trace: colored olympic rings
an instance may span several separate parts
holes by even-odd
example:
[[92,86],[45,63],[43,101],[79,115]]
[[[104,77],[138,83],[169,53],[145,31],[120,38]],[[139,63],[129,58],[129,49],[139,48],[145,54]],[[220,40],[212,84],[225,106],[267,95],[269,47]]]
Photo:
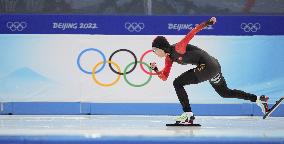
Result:
[[[105,87],[112,86],[118,82],[122,74],[123,76],[124,76],[124,79],[128,85],[135,87],[140,87],[144,86],[149,83],[152,77],[152,75],[156,75],[156,73],[152,73],[152,70],[148,64],[142,61],[146,54],[147,54],[153,51],[151,50],[149,50],[144,53],[140,59],[140,61],[137,61],[137,57],[136,56],[132,51],[125,49],[120,49],[113,52],[109,58],[109,60],[106,60],[106,58],[103,52],[95,48],[89,48],[82,51],[77,58],[77,65],[81,71],[87,74],[91,74],[93,79],[95,82],[97,84]],[[89,51],[93,51],[97,52],[102,56],[103,60],[104,61],[101,61],[94,66],[91,72],[84,69],[82,67],[80,63],[81,58],[84,53],[85,53]],[[140,84],[134,84],[129,81],[126,77],[126,75],[132,72],[133,72],[137,65],[137,63],[139,63],[141,68],[142,68],[143,72],[147,73],[149,76],[149,78],[144,83]],[[124,51],[130,53],[134,58],[134,62],[129,63],[125,68],[123,72],[124,73],[121,72],[121,68],[119,66],[116,62],[112,61],[112,60],[113,57],[116,53]],[[101,72],[104,67],[105,67],[106,63],[108,63],[110,68],[114,73],[118,74],[117,78],[114,81],[110,83],[103,83],[97,80],[96,75],[97,73]],[[149,70],[147,71],[144,69],[143,65],[145,65]],[[134,65],[129,71],[127,70],[133,65]],[[113,65],[116,67],[116,71],[112,66]],[[102,65],[99,69],[97,68],[101,65]]]
[[101,68],[97,71],[94,73],[98,73],[99,72],[105,67],[106,63],[106,58],[104,54],[100,50],[93,48],[90,48],[83,50],[79,55],[77,59],[77,65],[81,71],[82,71],[87,74],[92,74],[92,72],[84,70],[81,66],[80,64],[80,60],[83,54],[89,51],[93,51],[97,52],[102,56],[103,60],[103,64]]
[[[147,73],[145,74],[153,75],[157,75],[157,73],[154,73],[146,71],[143,66],[141,62],[140,65],[140,66],[143,72]],[[149,50],[145,52],[144,52],[141,57],[140,60],[142,63],[145,56],[146,55],[151,52],[153,52],[153,50]]]
[[136,62],[138,63],[133,62],[127,65],[125,69],[124,68],[124,72],[123,75],[126,82],[130,85],[134,87],[141,87],[149,83],[152,77],[152,75],[149,75],[149,77],[147,81],[146,82],[139,85],[140,84],[134,84],[128,81],[128,79],[126,77],[126,72],[127,70],[131,65],[139,63],[142,64],[146,65],[147,69],[148,68],[151,72],[152,70],[148,64],[144,62],[138,61]]
[[[129,52],[134,58],[135,62],[133,68],[129,71],[125,73],[128,74],[130,73],[136,68],[137,64],[137,58],[135,54],[131,51],[126,49],[120,49],[118,50],[117,50],[111,54],[110,58],[109,56],[109,61],[111,61],[111,60],[114,55],[115,54],[119,52],[124,51]],[[109,63],[109,66],[112,71],[117,74],[122,75],[123,75],[123,73],[115,71],[111,65],[111,63]]]
[[[117,79],[116,77],[116,80],[109,84],[105,84],[98,81],[95,76],[95,72],[98,66],[104,63],[102,60],[100,63],[99,61],[98,65],[97,63],[93,69],[92,73],[92,77],[93,79],[98,85],[106,87],[108,86],[112,86],[113,85],[119,81],[121,75],[118,75]],[[121,70],[117,63],[116,63],[112,61],[107,61],[107,63],[112,64],[118,69],[118,72],[121,72]]]

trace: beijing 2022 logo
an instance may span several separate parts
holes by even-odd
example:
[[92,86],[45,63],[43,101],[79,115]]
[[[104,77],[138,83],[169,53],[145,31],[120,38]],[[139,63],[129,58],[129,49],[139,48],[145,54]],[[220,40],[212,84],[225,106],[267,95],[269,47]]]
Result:
[[28,26],[27,22],[19,22],[15,21],[17,22],[8,22],[6,23],[6,27],[11,31],[23,31],[26,27],[27,29],[27,24]]
[[[122,75],[125,81],[125,82],[131,86],[136,87],[141,87],[149,83],[152,78],[152,75],[156,75],[158,74],[154,72],[153,73],[151,67],[150,69],[150,65],[145,62],[143,62],[144,56],[150,53],[154,51],[153,50],[149,50],[145,52],[141,55],[140,59],[138,62],[136,55],[131,50],[125,49],[119,49],[113,52],[107,60],[106,57],[104,53],[100,50],[95,48],[88,48],[80,52],[77,58],[77,65],[80,71],[82,71],[84,74],[91,75],[95,83],[101,86],[106,87],[112,86],[118,82]],[[93,66],[92,70],[85,70],[81,65],[81,59],[84,55],[84,54],[88,52],[95,52],[100,54],[102,58],[102,61],[100,61],[96,64]],[[137,65],[138,64],[140,65],[140,69],[148,76],[148,78],[145,83],[139,84],[135,84],[129,80],[128,81],[127,74],[133,72]],[[107,83],[100,82],[97,78],[96,73],[100,73],[105,67],[107,63],[109,67],[112,71],[117,77],[113,82]],[[121,68],[118,63],[112,60],[113,56],[120,52],[126,52],[130,54],[133,58],[134,60],[128,64],[127,65],[124,69],[121,69]],[[145,70],[144,66],[148,69],[149,70]],[[113,67],[114,65],[115,69]]]

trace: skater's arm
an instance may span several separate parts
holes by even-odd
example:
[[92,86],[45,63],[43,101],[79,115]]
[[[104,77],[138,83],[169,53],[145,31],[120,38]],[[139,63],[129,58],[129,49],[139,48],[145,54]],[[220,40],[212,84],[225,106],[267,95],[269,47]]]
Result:
[[165,59],[165,66],[163,70],[161,71],[159,71],[157,67],[155,62],[151,63],[150,64],[151,69],[153,69],[158,75],[158,77],[164,81],[166,81],[169,75],[172,65],[173,62],[169,56],[167,55]]
[[158,73],[158,77],[164,81],[166,81],[169,75],[172,65],[173,62],[169,56],[166,56],[165,61],[165,66],[163,70],[161,71],[156,72]]
[[217,18],[213,17],[211,19],[206,22],[204,22],[198,25],[187,34],[181,41],[176,44],[175,49],[179,54],[184,54],[186,51],[186,47],[189,42],[196,34],[197,33],[207,26],[209,25],[213,25],[216,21],[216,19]]

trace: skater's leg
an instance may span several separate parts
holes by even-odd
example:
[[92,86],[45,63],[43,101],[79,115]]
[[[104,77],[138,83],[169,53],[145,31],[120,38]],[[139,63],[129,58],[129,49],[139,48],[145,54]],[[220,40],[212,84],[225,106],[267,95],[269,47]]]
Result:
[[190,70],[185,72],[175,79],[173,82],[174,87],[179,100],[182,106],[184,112],[190,112],[192,111],[190,106],[188,96],[186,90],[184,88],[185,85],[194,84],[200,83],[199,82],[195,74],[193,69]]
[[257,98],[257,96],[253,94],[247,93],[243,91],[234,89],[232,90],[228,88],[225,80],[220,71],[215,77],[210,80],[210,83],[217,93],[224,98],[236,98],[240,99],[249,100],[252,102],[256,102]]
[[267,102],[268,102],[269,97],[264,95],[257,97],[256,95],[244,92],[244,91],[233,89],[235,90],[232,90],[228,88],[225,80],[220,71],[215,77],[210,80],[210,83],[217,93],[224,98],[236,98],[240,99],[249,100],[252,102],[256,102],[256,103],[261,109],[261,110],[264,114],[269,110]]

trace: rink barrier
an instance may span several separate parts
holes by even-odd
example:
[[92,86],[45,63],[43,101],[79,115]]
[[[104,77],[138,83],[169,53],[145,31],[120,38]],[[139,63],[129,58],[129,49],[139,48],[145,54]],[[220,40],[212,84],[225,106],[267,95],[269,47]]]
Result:
[[[4,102],[0,104],[1,108],[0,110],[0,114],[7,115],[11,114],[16,115],[178,115],[182,112],[180,104],[176,103],[96,103],[74,102]],[[196,115],[205,116],[261,116],[262,114],[259,107],[257,105],[248,103],[242,104],[192,104],[192,109]],[[282,103],[275,112],[271,116],[282,117],[284,116],[284,107]],[[272,105],[270,103],[270,108]]]
[[[0,14],[0,33],[3,34],[89,34],[112,35],[184,35],[194,28],[197,24],[209,20],[212,16],[122,16],[106,15],[108,16],[100,15],[78,15],[58,14],[54,15],[50,14]],[[205,29],[201,31],[198,35],[242,35],[240,36],[249,35],[283,35],[284,31],[283,27],[284,23],[284,16],[217,16],[217,21],[216,25],[206,27]]]

